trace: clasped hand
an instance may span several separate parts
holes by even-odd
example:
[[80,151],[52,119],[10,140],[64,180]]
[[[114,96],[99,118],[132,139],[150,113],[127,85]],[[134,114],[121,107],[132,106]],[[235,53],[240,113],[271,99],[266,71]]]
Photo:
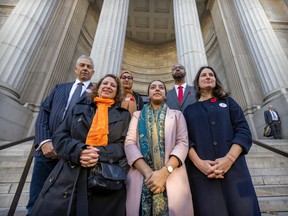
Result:
[[203,173],[209,178],[223,179],[224,178],[224,174],[230,169],[233,163],[225,156],[217,159],[215,161],[207,160],[202,160],[202,163],[200,167],[197,168]]
[[155,171],[152,172],[147,176],[146,177],[145,183],[149,190],[154,194],[160,193],[165,191],[166,188],[165,188],[167,177],[168,179],[169,174],[166,170],[162,168],[162,169]]
[[82,167],[95,167],[99,160],[99,153],[98,155],[99,149],[96,148],[92,146],[87,146],[87,148],[81,151],[79,159],[79,161]]

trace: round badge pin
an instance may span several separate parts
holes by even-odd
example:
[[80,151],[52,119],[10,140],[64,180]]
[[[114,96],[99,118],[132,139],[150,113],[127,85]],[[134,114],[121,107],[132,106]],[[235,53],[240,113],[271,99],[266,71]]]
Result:
[[219,106],[224,108],[227,107],[227,104],[223,103],[219,103]]

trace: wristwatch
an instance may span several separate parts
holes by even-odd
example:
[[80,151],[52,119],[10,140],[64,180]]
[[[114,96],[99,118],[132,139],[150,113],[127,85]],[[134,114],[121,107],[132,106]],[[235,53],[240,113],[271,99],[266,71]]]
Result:
[[166,166],[168,172],[171,174],[173,171],[174,170],[172,166],[168,165],[169,166]]

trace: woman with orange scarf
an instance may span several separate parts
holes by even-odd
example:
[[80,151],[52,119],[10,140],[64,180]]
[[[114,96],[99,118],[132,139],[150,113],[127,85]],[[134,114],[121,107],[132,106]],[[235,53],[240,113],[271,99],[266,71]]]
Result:
[[45,183],[38,199],[32,210],[32,215],[93,215],[97,214],[104,215],[125,215],[126,189],[124,182],[121,189],[112,191],[104,190],[98,191],[88,189],[87,182],[88,170],[97,165],[100,161],[118,165],[125,168],[129,169],[124,152],[124,142],[130,120],[130,113],[125,109],[120,107],[121,97],[121,87],[119,79],[112,74],[108,74],[100,80],[96,87],[89,92],[86,98],[78,102],[59,128],[55,133],[52,138],[57,154],[61,160],[52,172]]

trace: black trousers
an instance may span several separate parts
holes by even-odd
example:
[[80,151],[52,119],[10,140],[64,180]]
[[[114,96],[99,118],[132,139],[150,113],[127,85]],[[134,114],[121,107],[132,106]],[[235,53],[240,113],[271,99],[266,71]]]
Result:
[[281,123],[278,121],[274,121],[270,124],[271,130],[271,132],[274,138],[277,139],[281,139]]

